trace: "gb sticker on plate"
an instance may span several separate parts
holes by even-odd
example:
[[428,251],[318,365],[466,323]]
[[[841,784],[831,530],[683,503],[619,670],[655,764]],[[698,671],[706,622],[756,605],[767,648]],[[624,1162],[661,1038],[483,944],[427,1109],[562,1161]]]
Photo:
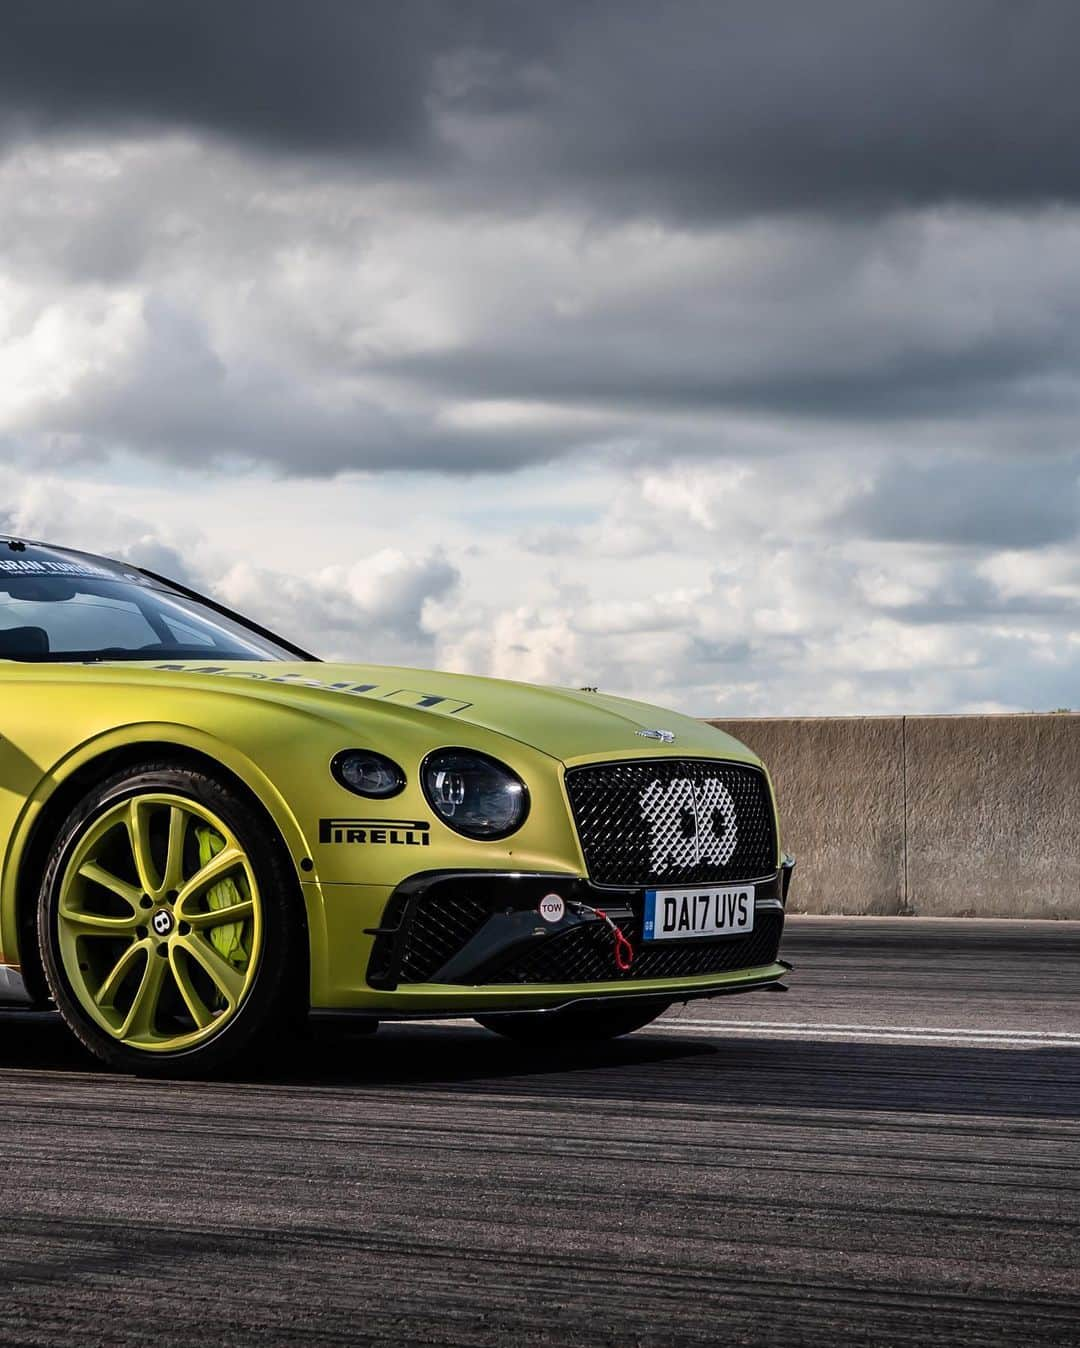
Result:
[[565,914],[565,903],[559,895],[553,893],[545,896],[541,899],[538,908],[539,913],[543,920],[553,924],[562,920]]

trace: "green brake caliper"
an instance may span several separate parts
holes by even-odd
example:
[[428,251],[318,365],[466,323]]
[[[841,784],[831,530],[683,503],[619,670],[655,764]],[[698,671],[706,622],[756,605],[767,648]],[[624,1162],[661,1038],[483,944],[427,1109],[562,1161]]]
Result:
[[[236,922],[215,926],[209,933],[212,944],[223,957],[240,970],[247,966],[249,955],[243,943],[243,922]],[[234,879],[226,876],[207,891],[207,902],[211,909],[217,910],[243,903],[245,899]],[[198,828],[196,834],[199,850],[200,866],[205,867],[225,846],[225,840],[210,828]]]

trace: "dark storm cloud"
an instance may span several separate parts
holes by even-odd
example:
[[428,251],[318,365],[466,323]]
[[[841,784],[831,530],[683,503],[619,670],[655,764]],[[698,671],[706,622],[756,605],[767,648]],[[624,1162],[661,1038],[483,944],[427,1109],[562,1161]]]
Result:
[[1067,0],[846,0],[647,3],[643,0],[364,0],[191,0],[169,5],[127,0],[8,0],[0,46],[0,107],[9,137],[54,129],[188,127],[278,150],[398,163],[409,171],[449,174],[457,188],[483,190],[490,200],[584,197],[615,210],[706,217],[739,209],[880,208],[947,200],[999,203],[1076,198],[1080,193],[1080,157],[1075,152],[1080,93],[1073,66],[1080,41],[1080,7]]
[[423,93],[428,79],[432,44],[439,37],[434,4],[356,4],[309,0],[303,5],[262,0],[185,0],[181,3],[148,4],[143,0],[16,0],[5,8],[0,53],[0,98],[9,132],[181,125],[287,148],[304,147],[378,152],[419,147],[427,137]]
[[[392,410],[352,394],[332,398],[283,377],[280,370],[251,363],[231,369],[219,358],[198,319],[153,300],[144,306],[144,341],[127,360],[81,385],[52,407],[46,428],[63,449],[63,459],[52,449],[53,461],[96,460],[117,449],[187,464],[261,465],[286,473],[327,476],[349,469],[425,469],[455,473],[506,471],[559,457],[588,442],[564,425],[516,429],[513,438],[494,428],[461,429],[439,424],[420,410]],[[35,462],[45,452],[35,437],[26,437],[21,451],[13,441],[9,454],[14,461]]]
[[[601,322],[551,326],[535,334],[511,333],[491,347],[478,342],[456,350],[396,358],[372,367],[459,396],[535,399],[652,411],[743,412],[809,419],[891,420],[963,417],[1030,404],[1031,414],[1073,416],[1080,410],[1080,390],[1071,381],[1072,368],[1057,344],[1000,332],[972,341],[970,348],[951,351],[894,349],[883,352],[868,349],[875,325],[868,315],[862,334],[868,347],[860,348],[853,333],[848,364],[838,370],[835,349],[822,345],[794,351],[776,331],[771,367],[741,371],[738,350],[718,350],[719,328],[703,326],[696,343],[677,312],[660,313],[629,342],[616,317],[606,314]],[[1024,387],[1028,381],[1057,371],[1067,380],[1052,393]]]
[[889,465],[866,494],[854,501],[837,521],[848,533],[886,540],[964,544],[996,549],[1039,547],[1075,538],[1080,527],[1080,460],[1000,462],[954,458],[931,465],[900,461]]
[[[99,458],[117,450],[171,462],[242,464],[313,475],[359,470],[507,471],[601,449],[637,462],[850,448],[856,429],[874,432],[873,452],[918,453],[930,437],[968,452],[1070,454],[1080,398],[1075,216],[1037,203],[1080,195],[1080,86],[1068,68],[1080,33],[1080,6],[1039,0],[852,0],[640,3],[636,0],[194,0],[164,5],[138,0],[12,0],[0,18],[0,127],[26,168],[7,207],[0,249],[29,293],[11,331],[47,333],[33,353],[13,457]],[[944,536],[945,516],[914,524],[885,489],[865,507],[881,537]],[[1026,537],[1061,538],[1061,503],[1027,502],[1010,524]],[[109,286],[142,307],[112,342],[95,334]],[[105,148],[106,170],[93,174],[48,139],[56,131]],[[44,379],[50,341],[72,343],[71,377]],[[177,129],[192,140],[114,145],[112,134]],[[888,211],[966,197],[1010,210]],[[692,221],[688,231],[630,218],[644,213]],[[791,211],[790,217],[730,217],[742,209]],[[17,151],[37,138],[47,170]],[[488,402],[523,405],[484,419]]]

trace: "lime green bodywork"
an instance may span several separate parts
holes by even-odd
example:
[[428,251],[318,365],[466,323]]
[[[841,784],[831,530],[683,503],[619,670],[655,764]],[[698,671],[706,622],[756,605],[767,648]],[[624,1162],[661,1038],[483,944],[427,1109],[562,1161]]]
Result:
[[[587,874],[563,785],[567,766],[620,759],[708,757],[759,765],[761,760],[733,738],[697,720],[622,699],[581,691],[542,688],[491,679],[404,669],[297,661],[79,665],[0,662],[0,963],[20,964],[19,907],[28,886],[20,882],[34,828],[53,795],[67,780],[119,749],[177,746],[224,765],[262,802],[294,860],[308,915],[312,1007],[450,1012],[456,1008],[543,1007],[582,987],[416,985],[394,992],[372,990],[363,980],[373,938],[364,931],[377,925],[393,888],[413,873],[434,870],[530,871],[581,877]],[[448,746],[484,751],[509,765],[527,783],[532,805],[522,829],[502,841],[471,841],[436,819],[420,788],[419,765],[428,753]],[[348,748],[373,748],[399,762],[409,779],[403,793],[383,802],[357,797],[335,782],[328,767],[335,754]],[[319,820],[356,817],[430,821],[429,846],[348,846],[319,842]],[[700,979],[588,984],[589,995],[682,991],[779,977],[785,969],[780,965]],[[671,746],[639,737],[637,730],[658,727],[675,732]]]

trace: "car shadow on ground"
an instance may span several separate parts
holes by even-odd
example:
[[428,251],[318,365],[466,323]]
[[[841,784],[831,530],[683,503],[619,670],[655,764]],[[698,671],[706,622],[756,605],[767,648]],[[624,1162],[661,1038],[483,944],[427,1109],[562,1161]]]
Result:
[[[525,1049],[477,1027],[445,1027],[435,1023],[383,1026],[376,1035],[320,1026],[293,1040],[284,1040],[258,1062],[242,1058],[234,1067],[212,1078],[215,1082],[306,1086],[452,1085],[457,1082],[496,1080],[505,1076],[616,1069],[661,1062],[679,1056],[710,1056],[711,1045],[641,1036],[551,1049]],[[0,1073],[7,1069],[88,1072],[119,1079],[85,1051],[52,1012],[0,1012]]]
[[[244,1063],[203,1086],[208,1093],[224,1087],[362,1091],[403,1089],[429,1094],[467,1089],[473,1092],[536,1097],[716,1104],[836,1112],[878,1111],[1080,1120],[1080,1051],[1062,1047],[1024,1048],[905,1043],[867,1043],[775,1037],[729,1038],[682,1034],[674,1023],[611,1042],[525,1048],[477,1028],[434,1024],[385,1026],[374,1036],[320,1028],[301,1041],[281,1045],[272,1058],[259,1064]],[[133,1080],[112,1075],[83,1052],[53,1016],[0,1016],[0,1076],[6,1070],[75,1072],[117,1082]]]
[[1011,1117],[1080,1118],[1080,1050],[1058,1047],[1024,1048],[772,1038],[708,1037],[680,1033],[675,1024],[610,1042],[546,1048],[522,1047],[478,1029],[432,1025],[383,1027],[375,1037],[316,1037],[299,1056],[277,1062],[262,1079],[280,1084],[451,1089],[460,1085],[544,1095],[703,1103],[725,1102],[792,1109],[861,1111],[888,1110]]

